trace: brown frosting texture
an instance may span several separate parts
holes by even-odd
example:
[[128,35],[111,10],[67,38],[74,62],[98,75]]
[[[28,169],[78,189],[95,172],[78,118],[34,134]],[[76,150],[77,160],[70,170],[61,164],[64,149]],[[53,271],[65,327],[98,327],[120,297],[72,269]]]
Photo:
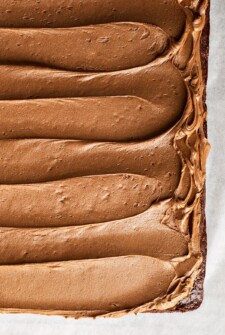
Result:
[[148,0],[78,0],[71,0],[65,4],[64,0],[23,0],[19,1],[1,0],[0,5],[0,43],[4,46],[0,51],[0,281],[0,312],[27,312],[81,317],[105,315],[118,316],[131,312],[164,311],[175,308],[178,303],[189,296],[202,264],[200,223],[201,219],[200,201],[205,179],[205,164],[208,148],[203,129],[205,114],[202,99],[204,88],[200,56],[200,43],[208,1]]
[[148,64],[166,49],[168,42],[168,36],[160,29],[151,25],[136,23],[113,23],[106,25],[101,25],[63,29],[0,29],[0,43],[5,46],[0,50],[0,62],[21,63],[32,63],[69,70],[100,71],[116,71]]

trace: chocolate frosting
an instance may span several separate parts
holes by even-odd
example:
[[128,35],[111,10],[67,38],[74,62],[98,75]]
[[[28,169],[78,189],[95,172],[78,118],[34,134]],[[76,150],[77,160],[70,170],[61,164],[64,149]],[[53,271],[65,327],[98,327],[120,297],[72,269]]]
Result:
[[173,37],[178,38],[183,32],[185,25],[185,13],[178,4],[177,0],[170,0],[165,2],[165,0],[139,0],[135,1],[125,0],[97,0],[93,1],[89,0],[72,0],[68,1],[60,0],[50,0],[46,2],[46,0],[2,0],[0,6],[0,26],[6,28],[6,27],[23,28],[37,28],[52,27],[59,28],[85,26],[95,24],[118,22],[137,22],[151,24],[162,28],[165,32]]
[[32,63],[69,70],[98,71],[115,71],[145,65],[152,61],[166,49],[168,42],[168,36],[159,28],[151,25],[136,23],[112,23],[107,25],[101,25],[63,29],[0,29],[0,43],[5,46],[0,50],[0,62],[17,63]]
[[200,201],[205,179],[205,164],[208,148],[203,129],[205,113],[202,103],[204,88],[200,57],[200,43],[208,1],[149,0],[125,1],[117,0],[47,0],[2,0],[0,4],[0,43],[5,46],[0,50],[0,274],[1,281],[0,312],[26,312],[63,315],[76,317],[105,315],[118,316],[130,312],[162,311],[175,308],[177,304],[189,295],[202,264],[200,224],[201,220]]

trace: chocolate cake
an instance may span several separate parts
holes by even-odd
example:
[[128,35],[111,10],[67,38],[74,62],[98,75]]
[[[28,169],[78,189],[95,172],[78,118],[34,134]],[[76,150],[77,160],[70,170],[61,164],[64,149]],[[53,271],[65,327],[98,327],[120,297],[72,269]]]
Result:
[[120,316],[130,313],[188,311],[199,307],[203,298],[206,252],[205,207],[205,172],[207,155],[209,148],[206,129],[206,93],[209,23],[209,4],[207,0],[69,0],[1,0],[0,5],[0,238],[0,313],[34,313],[75,317]]

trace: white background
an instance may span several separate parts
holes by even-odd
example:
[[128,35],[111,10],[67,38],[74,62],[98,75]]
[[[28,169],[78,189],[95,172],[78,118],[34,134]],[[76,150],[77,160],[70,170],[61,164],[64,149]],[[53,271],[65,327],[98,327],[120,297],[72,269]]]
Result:
[[135,316],[129,316],[118,319],[76,320],[59,317],[50,317],[26,315],[0,315],[0,335],[88,335],[114,335],[121,334],[138,335],[142,334],[167,335],[221,335],[225,334],[225,0],[211,0],[211,32],[208,89],[208,116],[209,138],[212,147],[208,163],[207,190],[207,214],[208,248],[207,271],[205,286],[205,298],[202,307],[196,311],[184,314],[179,313],[158,315],[150,314]]

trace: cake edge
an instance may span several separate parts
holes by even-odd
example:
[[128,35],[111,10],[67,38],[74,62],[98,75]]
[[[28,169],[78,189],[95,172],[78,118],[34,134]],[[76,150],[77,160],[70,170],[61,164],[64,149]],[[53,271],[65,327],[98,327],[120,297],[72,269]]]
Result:
[[[158,313],[165,312],[169,313],[174,312],[190,312],[195,310],[199,308],[203,302],[204,296],[204,284],[206,272],[207,248],[207,237],[206,214],[206,183],[202,191],[201,200],[201,220],[200,224],[201,240],[201,251],[203,259],[202,265],[199,273],[194,283],[194,285],[190,293],[188,298],[181,300],[174,308],[163,311],[151,311]],[[209,48],[210,28],[210,0],[208,0],[208,5],[207,5],[205,26],[202,33],[201,40],[201,45],[200,49],[201,57],[202,75],[204,84],[203,103],[204,110],[207,114],[207,101],[206,103],[207,95],[208,67]],[[208,138],[207,117],[203,126],[205,137]]]
[[[199,274],[195,281],[194,286],[190,294],[190,297],[184,301],[181,301],[176,307],[175,311],[186,312],[198,309],[201,305],[203,301],[204,297],[204,283],[206,272],[207,248],[207,237],[206,214],[206,185],[205,185],[202,193],[201,200],[201,221],[200,225],[201,237],[201,250],[203,258],[203,261],[200,273]],[[208,4],[206,12],[206,20],[204,29],[202,34],[201,41],[201,46],[200,50],[201,54],[201,58],[202,72],[204,84],[203,104],[205,112],[207,113],[207,101],[206,103],[207,95],[208,67],[209,48],[210,26],[210,0],[208,0]],[[203,126],[204,128],[205,137],[208,137],[207,123],[207,119],[206,119]]]

